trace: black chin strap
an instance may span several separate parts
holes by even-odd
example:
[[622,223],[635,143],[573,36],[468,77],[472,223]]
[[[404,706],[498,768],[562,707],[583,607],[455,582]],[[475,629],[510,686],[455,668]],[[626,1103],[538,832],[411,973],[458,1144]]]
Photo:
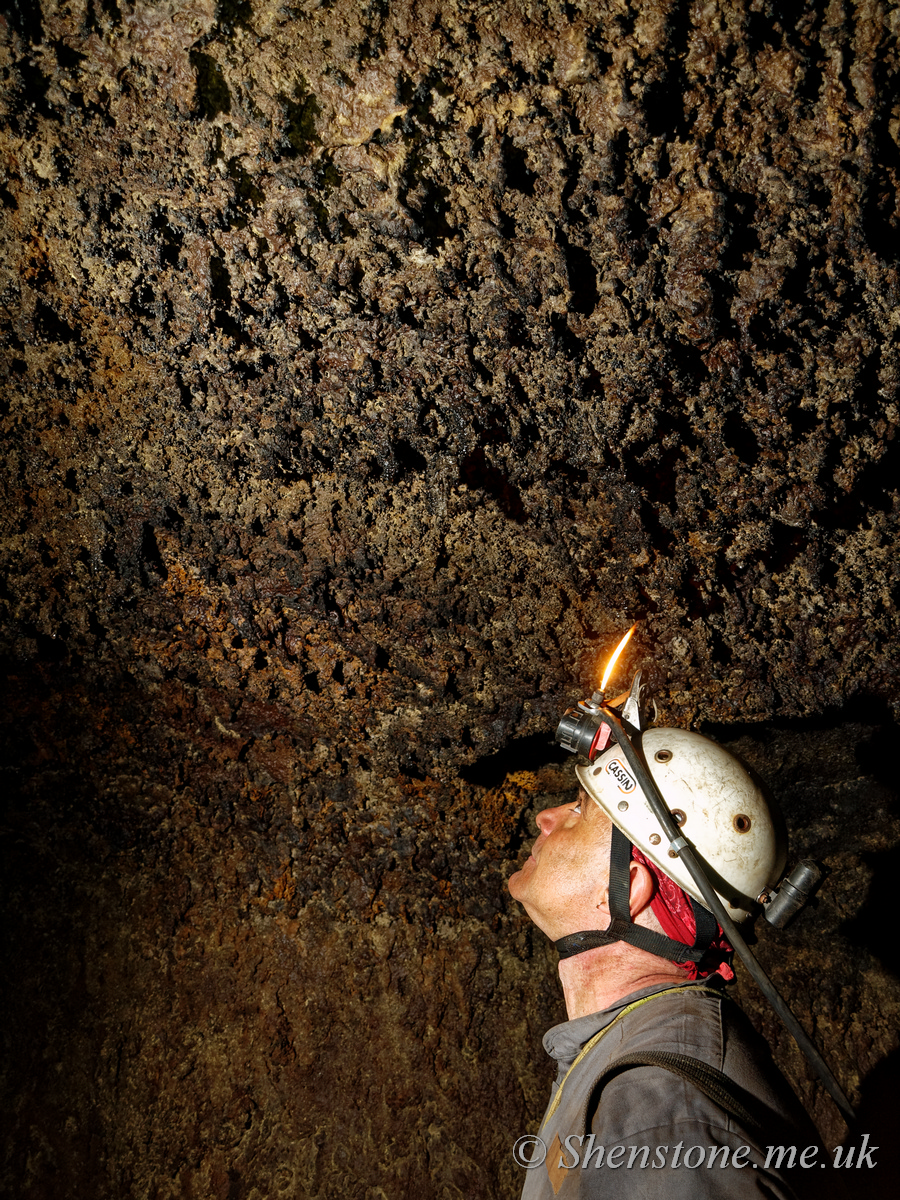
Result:
[[617,826],[613,823],[610,855],[609,892],[610,923],[606,931],[585,931],[567,935],[554,943],[562,959],[599,947],[621,941],[676,963],[689,962],[700,963],[718,930],[718,924],[709,910],[691,898],[691,902],[696,924],[696,934],[693,946],[678,942],[660,933],[634,924],[630,918],[630,869],[632,842]]

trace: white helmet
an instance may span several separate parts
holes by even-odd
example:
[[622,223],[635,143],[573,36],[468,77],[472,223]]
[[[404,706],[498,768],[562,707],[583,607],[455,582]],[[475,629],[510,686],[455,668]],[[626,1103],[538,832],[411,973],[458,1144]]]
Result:
[[[709,878],[734,922],[745,920],[759,895],[779,882],[786,862],[786,836],[781,816],[736,758],[720,746],[699,734],[673,728],[652,728],[643,735],[642,746],[649,770],[667,806],[703,861]],[[589,765],[576,767],[576,775],[587,793],[646,857],[697,901],[705,903],[682,859],[669,854],[667,840],[620,748],[614,745]]]

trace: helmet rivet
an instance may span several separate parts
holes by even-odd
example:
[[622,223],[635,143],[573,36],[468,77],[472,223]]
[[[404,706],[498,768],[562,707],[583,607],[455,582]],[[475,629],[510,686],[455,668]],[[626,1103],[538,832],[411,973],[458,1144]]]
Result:
[[679,827],[684,825],[686,820],[686,815],[682,810],[674,809],[671,812],[673,819]]
[[667,749],[662,749],[657,751],[654,757],[657,762],[664,763],[670,761],[672,757],[672,752]]
[[628,802],[623,800],[619,802],[618,807],[618,811],[624,812],[628,810]]
[[650,835],[649,841],[653,846],[659,845],[661,840],[660,835],[654,833]]
[[740,833],[745,833],[749,831],[751,827],[751,819],[747,816],[743,814],[737,814],[733,819],[733,825],[736,831]]

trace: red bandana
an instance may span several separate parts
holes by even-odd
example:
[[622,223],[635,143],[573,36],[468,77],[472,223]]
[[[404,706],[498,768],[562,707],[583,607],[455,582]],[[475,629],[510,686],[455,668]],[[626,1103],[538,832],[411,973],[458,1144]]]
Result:
[[[692,946],[696,935],[696,925],[690,898],[682,888],[662,872],[634,845],[632,852],[633,860],[649,869],[654,880],[655,886],[651,907],[665,934],[673,940]],[[726,956],[733,952],[720,927],[700,965],[689,961],[676,964],[692,979],[704,977],[716,971],[727,982],[734,978],[734,973]]]

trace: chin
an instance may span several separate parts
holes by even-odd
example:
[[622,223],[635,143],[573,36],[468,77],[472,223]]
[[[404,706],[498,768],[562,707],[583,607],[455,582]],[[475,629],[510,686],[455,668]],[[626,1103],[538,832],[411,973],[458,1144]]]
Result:
[[523,895],[527,893],[527,887],[534,865],[534,860],[529,857],[520,869],[513,873],[507,881],[507,888],[511,896],[518,901],[523,902]]

